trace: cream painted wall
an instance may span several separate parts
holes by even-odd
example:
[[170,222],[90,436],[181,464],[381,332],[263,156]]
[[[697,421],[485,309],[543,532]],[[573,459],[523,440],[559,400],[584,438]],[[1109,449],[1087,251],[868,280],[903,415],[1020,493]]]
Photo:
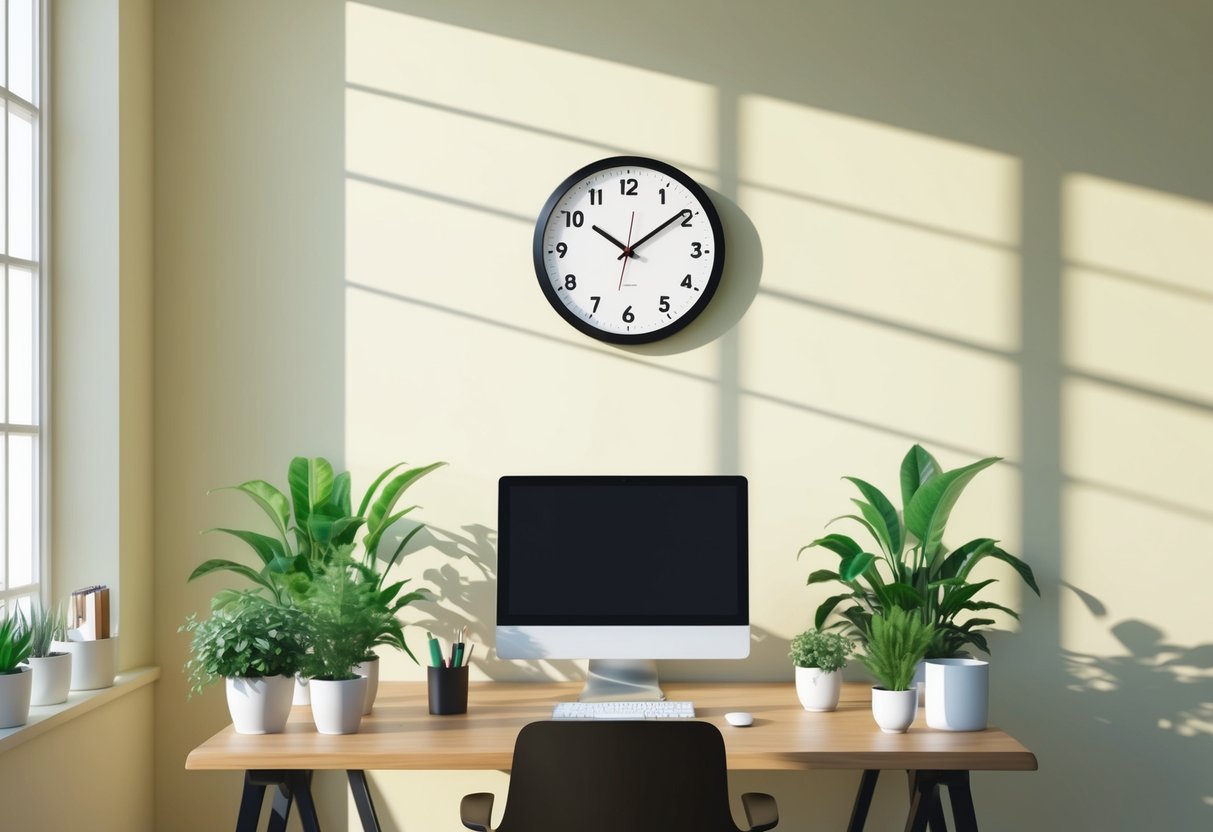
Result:
[[[1213,221],[1212,112],[1204,103],[1213,68],[1201,41],[1213,15],[1189,3],[1014,4],[624,3],[191,3],[156,3],[156,656],[167,671],[157,696],[158,819],[199,814],[198,829],[231,822],[237,779],[180,771],[187,750],[226,721],[218,693],[184,702],[182,617],[203,609],[216,584],[185,586],[184,577],[203,557],[233,551],[197,530],[256,519],[236,499],[206,489],[259,476],[280,481],[293,453],[326,454],[344,463],[363,485],[391,460],[451,462],[415,490],[432,534],[406,562],[444,597],[413,617],[441,632],[467,619],[478,642],[492,644],[496,477],[521,472],[740,472],[751,478],[754,650],[747,662],[666,664],[667,677],[787,680],[786,644],[825,594],[802,586],[813,565],[794,554],[847,506],[846,473],[894,490],[897,461],[912,441],[923,441],[949,466],[994,453],[1008,460],[976,481],[959,506],[952,535],[993,534],[1034,565],[1045,595],[1039,600],[1008,579],[993,597],[1023,609],[1024,621],[995,638],[993,718],[1038,752],[1040,773],[974,776],[979,810],[987,829],[1202,828],[1213,818],[1213,788],[1202,775],[1213,746],[1213,627],[1173,585],[1206,586],[1213,577],[1213,384],[1206,369],[1213,294],[1208,268]],[[618,349],[584,339],[551,312],[534,285],[528,249],[535,214],[552,187],[579,164],[617,153],[651,154],[684,167],[713,189],[729,235],[727,282],[703,321],[650,349]],[[482,788],[504,791],[502,774],[373,776],[386,829],[455,828],[458,796]],[[843,824],[853,775],[738,776],[735,788],[773,791],[789,826]],[[474,666],[482,678],[534,678],[579,672],[572,666],[499,662],[488,652]],[[900,808],[901,788],[884,784],[878,810],[890,825]],[[388,678],[421,679],[418,667],[388,656]],[[340,780],[325,779],[326,798],[340,795]],[[346,821],[330,799],[326,824]]]

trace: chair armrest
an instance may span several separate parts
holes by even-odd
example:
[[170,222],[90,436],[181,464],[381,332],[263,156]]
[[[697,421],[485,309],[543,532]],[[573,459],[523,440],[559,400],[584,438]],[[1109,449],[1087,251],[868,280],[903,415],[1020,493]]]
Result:
[[490,826],[491,816],[494,800],[494,795],[490,793],[474,793],[463,796],[460,807],[460,816],[464,826],[477,832],[494,832]]
[[745,813],[750,826],[750,832],[763,832],[777,826],[779,819],[776,799],[767,793],[743,793],[741,799]]

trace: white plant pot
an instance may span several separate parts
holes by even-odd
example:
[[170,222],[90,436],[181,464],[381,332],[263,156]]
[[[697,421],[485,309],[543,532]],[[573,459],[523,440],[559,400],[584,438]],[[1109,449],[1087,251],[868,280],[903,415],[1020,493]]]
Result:
[[875,720],[882,731],[886,733],[905,733],[915,719],[917,708],[917,689],[912,686],[908,691],[890,691],[880,687],[872,687],[872,712]]
[[33,675],[31,698],[31,706],[43,706],[59,704],[67,701],[72,675],[72,653],[63,650],[44,657],[30,657],[29,662]]
[[800,702],[806,711],[817,712],[833,711],[837,708],[841,691],[841,671],[823,672],[819,667],[799,667],[795,668],[796,689]]
[[70,690],[92,690],[112,687],[114,681],[117,652],[117,635],[107,639],[62,642],[56,641],[52,642],[52,650],[62,652],[70,652],[72,657]]
[[294,684],[292,705],[297,706],[305,706],[310,705],[310,689],[309,685],[310,679],[297,675],[294,678]]
[[380,663],[379,658],[376,657],[361,663],[354,668],[355,673],[366,678],[367,681],[363,715],[371,714],[377,693],[379,682],[379,671]]
[[0,729],[23,725],[28,721],[30,706],[33,674],[28,667],[20,666],[15,673],[0,674]]
[[311,708],[317,731],[323,734],[347,734],[358,733],[365,703],[366,678],[359,676],[354,679],[337,681],[314,679],[310,681]]
[[933,659],[927,661],[926,678],[931,691],[931,697],[925,709],[928,727],[946,731],[980,731],[986,729],[988,716],[989,676],[989,662],[975,659],[958,658],[954,659]]
[[235,731],[240,734],[258,734],[281,733],[284,729],[291,710],[294,685],[293,677],[279,675],[267,677],[237,677],[225,679],[227,703]]

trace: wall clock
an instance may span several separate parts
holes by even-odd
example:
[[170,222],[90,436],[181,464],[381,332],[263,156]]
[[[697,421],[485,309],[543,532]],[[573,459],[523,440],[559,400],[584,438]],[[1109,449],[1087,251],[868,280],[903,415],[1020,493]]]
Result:
[[612,343],[635,344],[656,341],[682,329],[705,310],[721,281],[725,251],[722,226],[717,212],[703,189],[685,173],[666,163],[642,157],[622,156],[599,160],[571,174],[549,197],[538,219],[533,240],[533,260],[538,281],[549,303],[568,323],[589,336]]

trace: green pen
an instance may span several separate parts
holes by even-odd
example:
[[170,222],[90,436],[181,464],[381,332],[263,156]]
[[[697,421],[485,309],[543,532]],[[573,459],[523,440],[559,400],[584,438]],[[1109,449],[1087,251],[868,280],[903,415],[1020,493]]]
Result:
[[443,667],[443,660],[441,654],[441,649],[437,639],[429,632],[426,633],[429,640],[429,644],[432,666],[439,667]]

